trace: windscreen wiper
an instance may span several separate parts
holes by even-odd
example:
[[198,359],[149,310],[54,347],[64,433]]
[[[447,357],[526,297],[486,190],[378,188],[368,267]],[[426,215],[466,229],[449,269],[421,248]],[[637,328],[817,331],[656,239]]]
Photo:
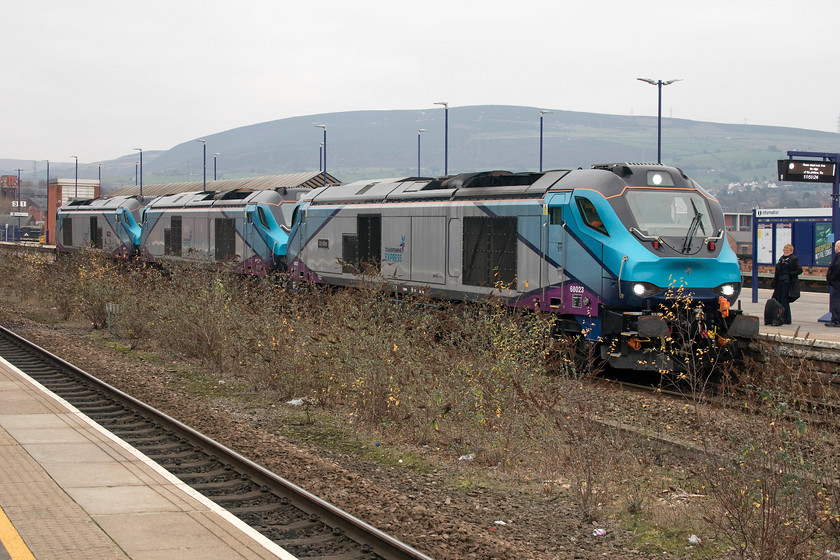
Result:
[[701,224],[703,213],[698,211],[693,200],[691,200],[692,207],[695,213],[695,215],[690,225],[682,247],[682,253],[689,253],[691,249],[691,240]]

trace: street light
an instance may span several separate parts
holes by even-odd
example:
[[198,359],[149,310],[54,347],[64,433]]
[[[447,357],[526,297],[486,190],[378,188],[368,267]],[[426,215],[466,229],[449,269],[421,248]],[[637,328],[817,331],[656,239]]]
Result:
[[445,112],[445,160],[444,175],[448,175],[448,102],[435,102],[434,105],[440,105],[444,106]]
[[100,189],[101,187],[101,169],[102,165],[101,161],[98,165],[98,180],[100,184]]
[[75,159],[75,192],[74,199],[78,199],[78,156],[69,156]]
[[316,124],[315,127],[323,129],[323,167],[323,186],[326,187],[327,183],[327,128],[325,124]]
[[417,134],[418,132],[417,139],[417,177],[421,177],[420,170],[421,166],[420,165],[421,142],[420,137],[421,139],[421,133],[426,132],[426,129],[418,129]]
[[217,179],[217,157],[221,154],[219,153],[214,153],[214,183]]
[[[50,174],[49,169],[49,160],[43,160],[46,164],[46,184],[48,207],[48,212],[52,212],[49,206],[49,178]],[[47,217],[45,220],[46,227],[45,228],[45,241],[48,245],[50,240],[49,235],[49,220]]]
[[681,81],[681,79],[675,79],[666,81],[643,78],[636,78],[638,80],[658,87],[658,140],[657,163],[661,163],[661,125],[662,103],[662,87],[669,85],[677,81]]
[[[21,235],[21,203],[20,199],[21,195],[21,169],[17,169],[17,207],[16,211],[18,220],[17,236],[17,240],[20,241],[22,240]],[[13,238],[15,237],[13,234]]]
[[142,202],[143,172],[143,153],[142,148],[134,148],[135,151],[139,151],[139,184],[140,190],[139,194]]
[[206,141],[203,139],[199,139],[195,141],[202,143],[203,147],[203,191],[206,191]]
[[543,168],[543,118],[545,114],[550,114],[554,112],[547,110],[540,110],[540,135],[539,158],[539,171],[542,172]]

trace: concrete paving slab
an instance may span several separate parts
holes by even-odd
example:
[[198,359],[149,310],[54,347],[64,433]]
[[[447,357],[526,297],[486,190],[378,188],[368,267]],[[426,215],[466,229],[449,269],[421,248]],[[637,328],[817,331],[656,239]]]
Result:
[[94,515],[96,522],[119,542],[130,543],[125,550],[134,560],[150,560],[178,558],[180,560],[205,560],[209,558],[244,558],[237,552],[232,557],[230,547],[214,535],[209,533],[204,525],[192,517],[186,520],[176,514],[158,513],[150,513],[143,516],[143,524],[132,523],[130,516],[120,514],[102,515]]
[[28,427],[10,427],[4,426],[9,434],[22,445],[26,447],[30,445],[47,444],[59,444],[63,445],[82,444],[90,443],[90,440],[81,432],[65,424],[63,427],[48,428]]
[[58,484],[67,489],[76,488],[127,486],[138,486],[147,484],[149,480],[143,480],[123,463],[111,462],[91,462],[83,464],[71,462],[48,463],[42,464],[50,475]]
[[5,414],[47,414],[51,412],[42,402],[36,401],[26,396],[26,394],[17,390],[7,389],[0,392],[0,410]]
[[95,443],[88,442],[86,443],[74,443],[56,444],[52,443],[32,444],[27,444],[25,449],[36,461],[45,463],[58,462],[78,462],[82,463],[97,462],[107,462],[113,460],[113,457],[101,449]]
[[162,512],[169,512],[178,511],[179,507],[161,495],[156,489],[145,486],[101,486],[97,487],[81,487],[65,488],[66,492],[91,515]]
[[63,428],[68,427],[68,423],[65,418],[61,415],[47,413],[41,414],[5,414],[0,414],[4,428],[8,430],[21,429]]

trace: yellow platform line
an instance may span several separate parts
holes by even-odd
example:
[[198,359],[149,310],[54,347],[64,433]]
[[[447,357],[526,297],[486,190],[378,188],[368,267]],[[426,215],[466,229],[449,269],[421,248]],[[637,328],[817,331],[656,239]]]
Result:
[[0,541],[5,548],[12,560],[35,560],[35,558],[22,539],[5,513],[0,507]]

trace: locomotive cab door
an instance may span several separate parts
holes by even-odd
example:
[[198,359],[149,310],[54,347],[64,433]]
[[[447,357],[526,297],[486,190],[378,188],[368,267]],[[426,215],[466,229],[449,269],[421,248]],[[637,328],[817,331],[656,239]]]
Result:
[[245,249],[249,254],[244,255],[244,260],[250,257],[252,253],[256,251],[256,234],[254,222],[255,218],[255,205],[247,205],[245,213],[245,218],[243,226],[243,237],[245,245]]
[[546,294],[546,290],[553,287],[559,287],[563,291],[566,275],[565,277],[566,256],[564,246],[566,242],[566,223],[569,218],[568,209],[569,193],[554,193],[546,196],[543,212],[542,235],[542,275],[543,299],[548,305],[551,310],[558,311],[562,306],[562,298]]

